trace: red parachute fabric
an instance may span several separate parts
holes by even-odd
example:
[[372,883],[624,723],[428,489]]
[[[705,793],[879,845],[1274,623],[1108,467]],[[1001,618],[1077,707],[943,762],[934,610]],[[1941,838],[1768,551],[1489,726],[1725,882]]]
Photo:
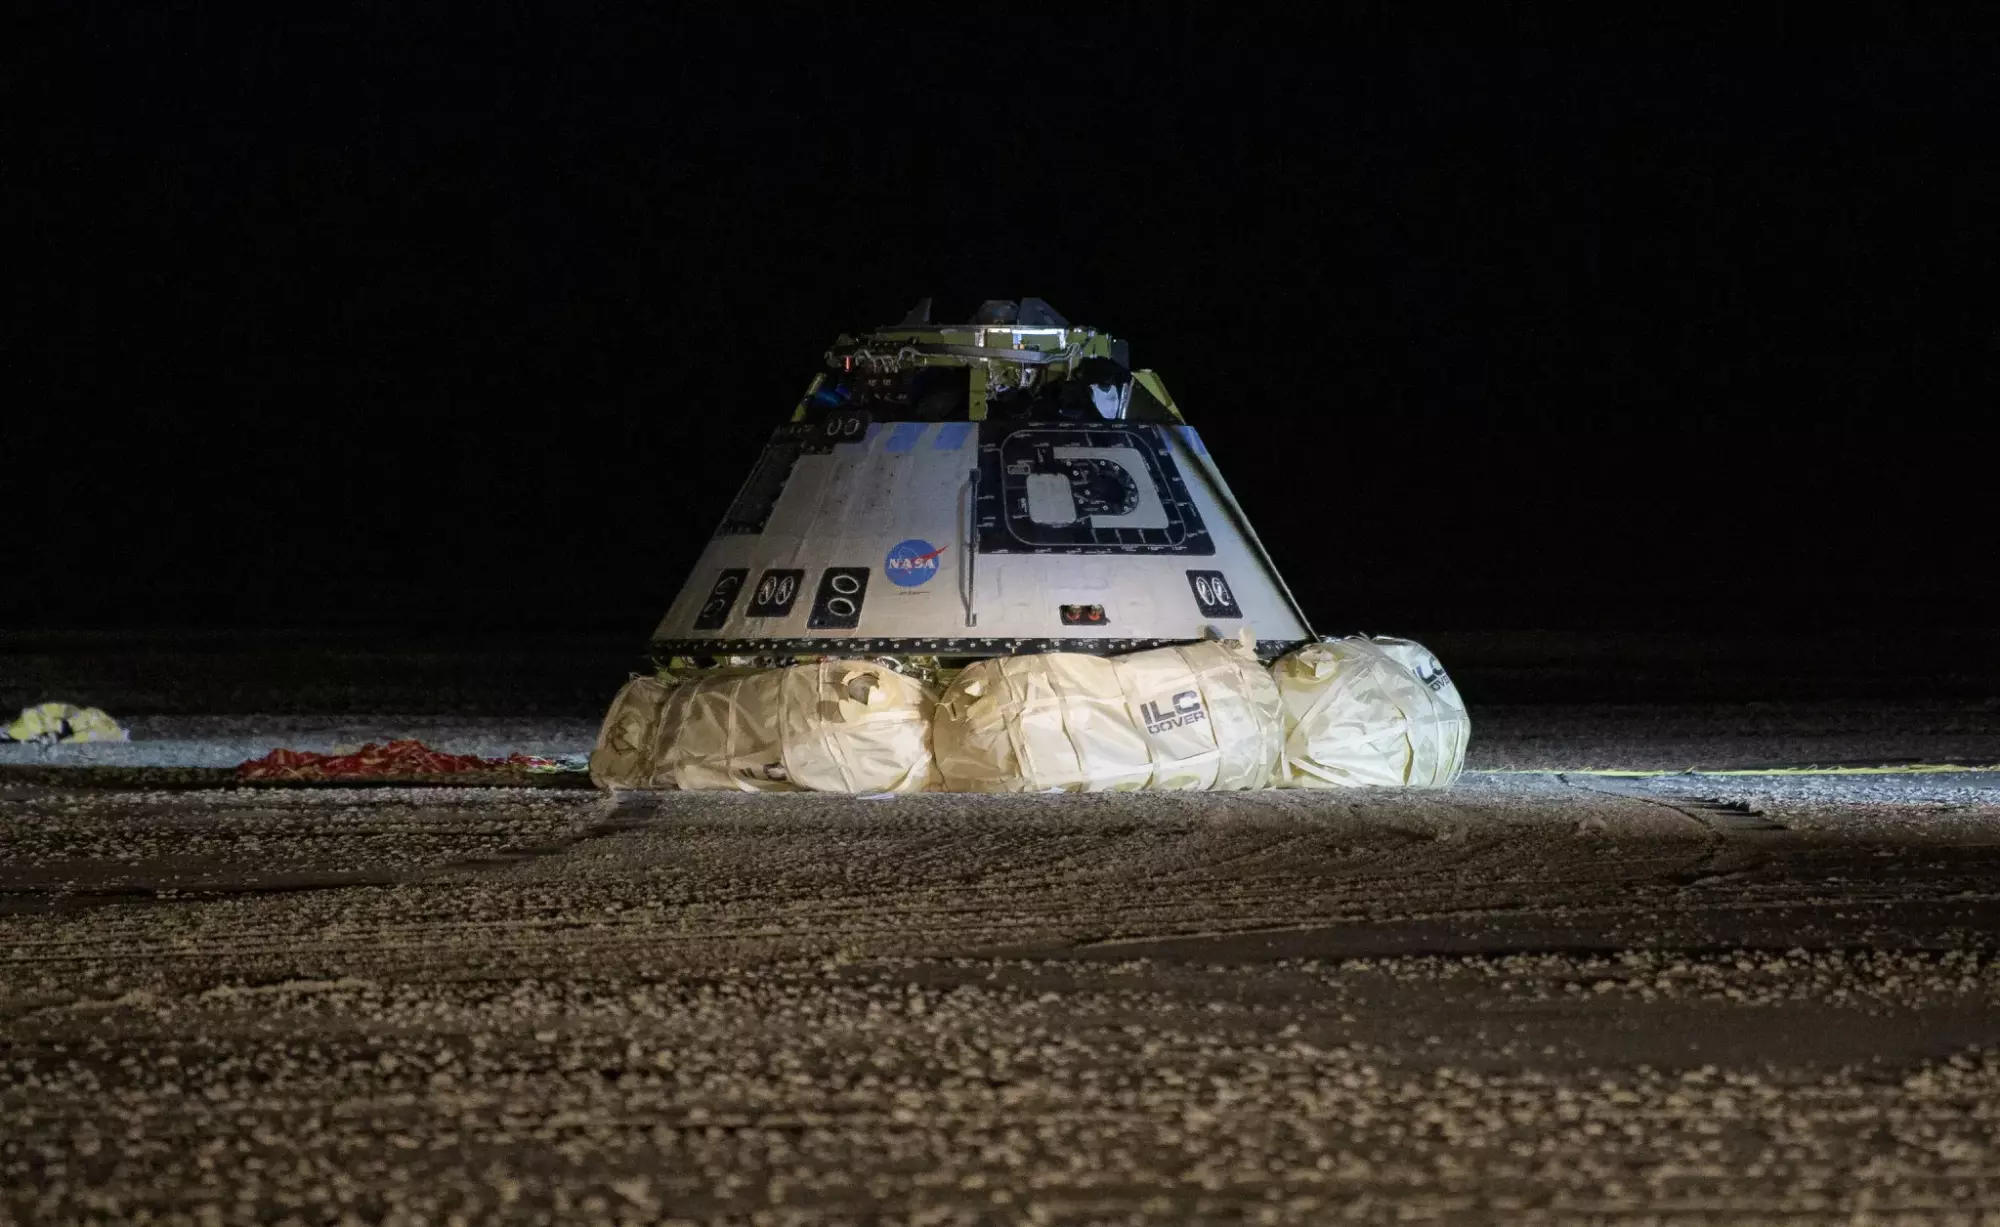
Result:
[[392,778],[517,771],[549,766],[548,760],[516,753],[504,758],[492,759],[471,755],[458,755],[435,750],[414,739],[400,739],[381,745],[370,743],[350,754],[332,755],[278,748],[260,759],[248,761],[237,767],[238,778],[250,780],[311,780],[341,778]]

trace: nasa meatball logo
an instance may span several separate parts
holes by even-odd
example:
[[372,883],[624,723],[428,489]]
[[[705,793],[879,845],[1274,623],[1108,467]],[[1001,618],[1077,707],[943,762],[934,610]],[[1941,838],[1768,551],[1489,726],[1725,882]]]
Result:
[[923,539],[907,539],[890,548],[885,560],[885,569],[891,582],[901,587],[912,588],[923,585],[939,572],[939,557],[946,547],[935,547]]

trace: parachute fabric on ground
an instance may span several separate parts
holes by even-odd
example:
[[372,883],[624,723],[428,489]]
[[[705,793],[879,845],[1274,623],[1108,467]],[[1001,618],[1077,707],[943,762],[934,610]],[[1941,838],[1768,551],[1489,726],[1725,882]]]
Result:
[[1460,774],[1469,737],[1469,720],[1462,699],[1434,655],[1411,641],[1357,636],[1305,646],[1278,660],[1270,670],[1283,701],[1285,734],[1278,784],[1285,788],[1380,787],[1447,788]]
[[967,667],[940,704],[933,736],[946,789],[973,792],[1242,789],[1268,786],[1281,744],[1280,702],[1275,687],[1245,644],[1214,640],[1108,658],[1066,653],[992,659]]
[[635,676],[621,688],[611,704],[590,757],[590,775],[594,784],[605,791],[649,788],[661,716],[670,688],[655,677]]
[[367,780],[409,780],[473,774],[559,771],[566,769],[560,761],[515,753],[501,759],[468,754],[455,754],[433,748],[414,738],[395,738],[383,744],[370,742],[351,752],[329,754],[279,747],[262,757],[238,764],[237,778],[248,781]]
[[64,702],[47,702],[23,708],[16,719],[0,730],[0,739],[21,742],[59,743],[126,742],[130,740],[129,732],[102,710],[95,708],[80,708]]
[[131,739],[128,730],[117,724],[108,714],[97,708],[82,708],[69,718],[70,732],[61,740],[67,743],[107,742],[127,742]]

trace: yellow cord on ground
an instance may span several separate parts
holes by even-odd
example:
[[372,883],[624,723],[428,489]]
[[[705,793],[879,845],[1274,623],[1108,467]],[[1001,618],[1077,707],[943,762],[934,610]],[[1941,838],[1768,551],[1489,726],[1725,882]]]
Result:
[[1605,777],[1642,778],[1685,775],[1704,776],[1818,776],[2000,772],[2000,765],[1913,764],[1909,765],[1822,767],[1813,766],[1754,769],[1700,769],[1696,768],[1648,770],[1616,769],[1579,769],[1557,768],[1496,770],[1482,774],[1554,774]]

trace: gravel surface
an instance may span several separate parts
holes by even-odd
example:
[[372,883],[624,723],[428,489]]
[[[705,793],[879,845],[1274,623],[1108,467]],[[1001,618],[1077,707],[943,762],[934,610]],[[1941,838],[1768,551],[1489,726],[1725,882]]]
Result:
[[465,789],[151,793],[0,788],[0,1221],[732,1222],[1491,1221],[1982,1222],[2000,1215],[2000,792],[1988,777],[1604,778],[1481,774],[1450,793],[855,798],[702,794],[618,806],[589,795]]
[[1473,740],[1467,763],[1476,770],[1618,768],[1677,771],[1692,768],[1955,762],[2000,765],[2000,701],[1852,702],[1704,704],[1492,705],[1473,708]]
[[343,716],[228,715],[224,716],[141,716],[120,718],[133,740],[126,742],[63,744],[45,748],[27,744],[0,743],[0,765],[99,767],[232,767],[281,747],[326,753],[349,752],[366,743],[412,738],[449,753],[501,758],[515,751],[552,758],[590,753],[599,727],[598,719],[550,717],[451,717],[363,714]]
[[[1468,766],[1475,771],[1622,768],[1650,770],[1917,762],[2000,765],[2000,704],[1962,701],[1947,703],[1870,703],[1643,705],[1475,705]],[[589,753],[602,713],[571,716],[412,715],[392,713],[212,715],[131,714],[113,711],[131,730],[133,741],[52,747],[0,743],[0,764],[93,767],[230,767],[279,747],[330,752],[411,736],[448,752],[500,757],[515,751],[552,758]]]

